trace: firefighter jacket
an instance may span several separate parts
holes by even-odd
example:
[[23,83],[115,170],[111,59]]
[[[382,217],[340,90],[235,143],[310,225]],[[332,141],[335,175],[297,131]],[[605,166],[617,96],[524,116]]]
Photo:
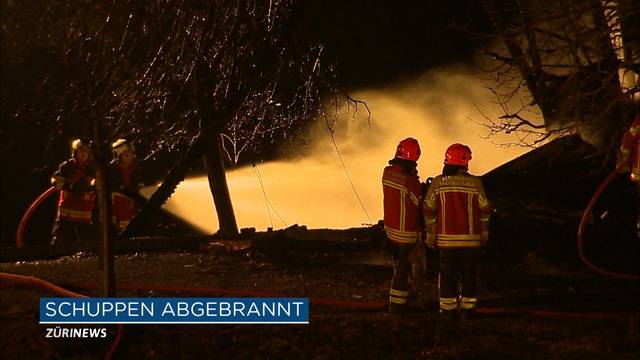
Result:
[[640,113],[635,118],[628,131],[622,137],[618,160],[619,164],[623,169],[628,171],[628,167],[629,161],[631,166],[631,181],[640,182]]
[[93,184],[95,173],[92,162],[88,162],[81,166],[72,158],[62,163],[52,177],[52,181],[60,192],[58,203],[58,208],[57,219],[60,220],[85,223],[91,223],[95,197],[93,190]]
[[124,228],[135,215],[137,209],[135,201],[132,197],[139,195],[139,172],[135,163],[124,169],[118,162],[112,162],[109,167],[109,174],[112,187],[112,212],[113,220],[119,228]]
[[425,224],[432,229],[435,224],[436,246],[440,248],[461,248],[478,247],[482,245],[482,231],[486,231],[491,210],[480,178],[470,175],[465,172],[461,172],[455,175],[440,175],[435,177],[425,196],[424,202]]
[[388,166],[384,169],[382,180],[384,204],[384,228],[388,238],[394,243],[407,244],[413,244],[418,240],[421,229],[418,221],[419,215],[419,205],[421,193],[421,185],[416,172],[409,174],[403,173],[402,168],[398,163],[394,165]]

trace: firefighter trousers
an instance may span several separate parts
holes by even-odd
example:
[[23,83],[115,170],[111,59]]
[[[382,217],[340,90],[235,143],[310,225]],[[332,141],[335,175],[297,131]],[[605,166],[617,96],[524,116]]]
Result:
[[393,252],[394,272],[391,285],[389,301],[390,304],[402,305],[406,304],[409,294],[409,276],[411,272],[411,264],[409,260],[409,255],[415,244],[401,244],[393,243]]
[[74,222],[65,220],[57,219],[54,224],[51,243],[52,246],[66,244],[83,243],[87,243],[95,238],[95,231],[93,225],[89,223]]
[[474,310],[477,300],[476,277],[477,260],[479,251],[479,248],[457,248],[453,249],[440,249],[440,264],[439,285],[440,311],[450,311],[457,310],[459,306],[463,310]]

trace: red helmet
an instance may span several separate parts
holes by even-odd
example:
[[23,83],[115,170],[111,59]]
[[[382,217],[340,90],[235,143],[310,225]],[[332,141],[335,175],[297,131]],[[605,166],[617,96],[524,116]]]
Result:
[[413,138],[409,137],[399,142],[396,152],[395,157],[396,158],[413,161],[417,161],[421,154],[420,146],[417,140]]
[[444,164],[450,165],[467,166],[469,161],[472,157],[471,149],[467,146],[459,143],[455,143],[447,148],[445,155]]

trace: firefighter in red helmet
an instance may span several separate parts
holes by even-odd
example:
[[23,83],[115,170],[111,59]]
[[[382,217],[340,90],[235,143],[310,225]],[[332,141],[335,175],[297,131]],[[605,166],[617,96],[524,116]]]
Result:
[[477,302],[476,279],[476,267],[479,248],[488,242],[488,222],[491,210],[480,178],[468,174],[468,163],[472,157],[470,148],[466,145],[455,143],[446,150],[442,174],[434,178],[424,200],[425,223],[427,228],[427,246],[440,249],[439,300],[441,313],[448,317],[454,317],[460,308],[465,315],[473,313]]
[[71,143],[71,158],[61,164],[51,179],[52,182],[60,192],[56,219],[53,228],[51,245],[57,245],[76,242],[88,242],[93,236],[92,217],[95,197],[93,190],[95,172],[89,147],[78,138]]
[[[623,135],[618,153],[617,162],[617,168],[620,172],[625,173],[630,172],[630,180],[636,184],[636,197],[640,196],[640,112],[638,112],[635,117],[630,127]],[[637,201],[638,214],[636,226],[637,236],[640,239],[640,201]]]
[[135,199],[139,197],[140,181],[138,166],[135,155],[135,147],[125,139],[119,139],[112,144],[113,155],[113,159],[109,167],[109,174],[112,187],[112,214],[115,226],[118,231],[122,230],[136,214],[137,210]]
[[399,142],[394,158],[389,161],[389,165],[384,170],[382,179],[384,204],[384,228],[387,238],[393,244],[394,270],[389,297],[389,311],[392,313],[403,309],[409,295],[409,277],[411,270],[411,265],[409,258],[411,251],[420,239],[421,227],[419,218],[422,217],[420,210],[421,190],[422,186],[419,180],[417,172],[417,162],[421,153],[418,141],[413,138],[407,138]]

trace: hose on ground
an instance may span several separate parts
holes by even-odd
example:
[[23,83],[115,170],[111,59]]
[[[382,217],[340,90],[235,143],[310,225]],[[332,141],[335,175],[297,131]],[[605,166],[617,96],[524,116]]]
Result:
[[[7,281],[10,283],[18,283],[25,284],[46,289],[64,297],[83,298],[88,298],[88,296],[74,292],[68,290],[56,285],[39,278],[31,276],[27,276],[2,272],[0,272],[0,278],[3,282]],[[118,324],[118,327],[115,339],[107,354],[105,355],[105,359],[108,360],[112,359],[115,352],[118,348],[121,341],[124,328],[124,324]]]
[[589,220],[594,207],[602,194],[611,183],[620,173],[618,167],[612,172],[607,177],[600,185],[590,200],[584,212],[578,228],[577,241],[577,248],[579,256],[585,266],[594,272],[606,276],[627,280],[636,281],[640,280],[640,275],[623,273],[608,270],[598,266],[591,262],[586,256],[584,252],[584,237],[585,229]]
[[23,215],[19,224],[16,234],[16,247],[21,248],[24,246],[24,242],[23,238],[25,229],[31,217],[35,211],[41,204],[45,200],[51,195],[55,193],[57,190],[55,186],[51,186],[41,194],[32,202]]

